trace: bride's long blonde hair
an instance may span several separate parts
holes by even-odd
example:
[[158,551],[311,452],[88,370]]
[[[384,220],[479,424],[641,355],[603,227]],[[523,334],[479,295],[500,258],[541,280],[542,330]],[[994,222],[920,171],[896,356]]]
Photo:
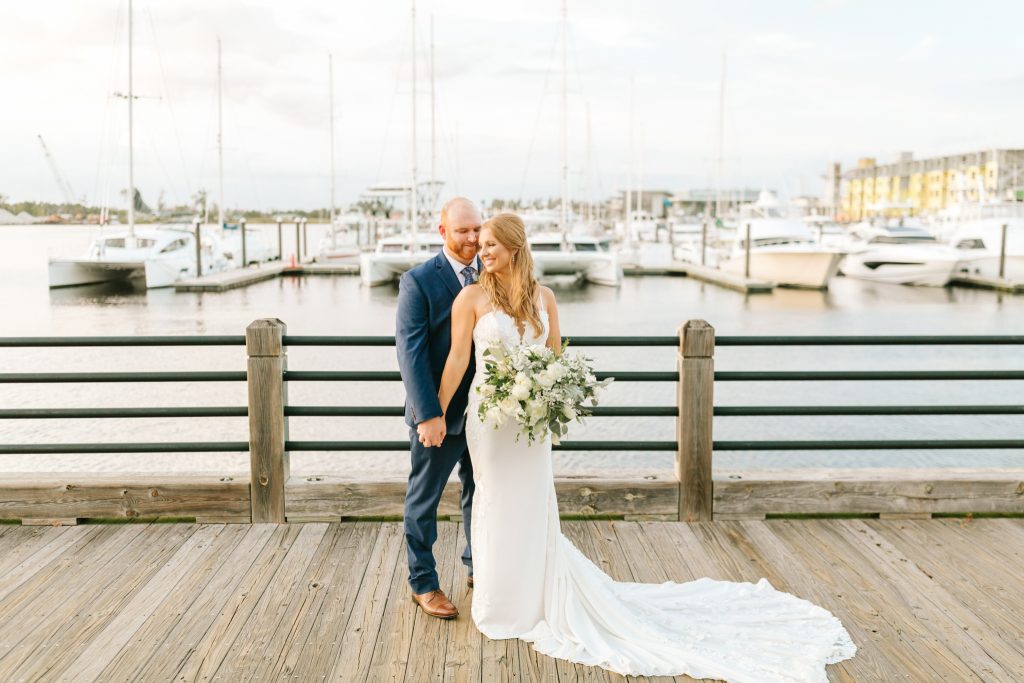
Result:
[[507,286],[495,275],[485,270],[480,275],[479,284],[487,295],[490,302],[514,318],[518,322],[527,322],[531,324],[536,334],[540,335],[543,331],[537,299],[539,285],[534,274],[534,264],[527,239],[524,222],[515,214],[503,213],[488,220],[483,224],[482,229],[491,229],[496,240],[513,254]]

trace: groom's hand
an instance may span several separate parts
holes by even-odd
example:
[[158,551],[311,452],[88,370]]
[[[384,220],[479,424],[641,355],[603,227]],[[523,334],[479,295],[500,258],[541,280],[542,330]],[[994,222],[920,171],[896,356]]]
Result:
[[441,445],[446,434],[446,426],[444,416],[439,416],[424,421],[418,424],[417,429],[420,443],[427,447],[436,447]]

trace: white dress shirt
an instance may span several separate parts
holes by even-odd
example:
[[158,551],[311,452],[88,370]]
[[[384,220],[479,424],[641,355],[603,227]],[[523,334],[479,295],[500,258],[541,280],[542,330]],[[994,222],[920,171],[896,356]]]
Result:
[[474,258],[472,264],[464,264],[453,256],[449,251],[445,245],[443,251],[445,255],[456,275],[457,281],[464,286],[464,278],[462,272],[464,268],[469,267],[475,271],[475,275],[478,280],[479,276],[479,267],[480,263],[478,258]]

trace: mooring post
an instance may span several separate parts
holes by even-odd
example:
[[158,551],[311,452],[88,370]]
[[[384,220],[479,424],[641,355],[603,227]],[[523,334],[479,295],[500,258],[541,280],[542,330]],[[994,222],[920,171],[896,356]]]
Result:
[[1006,248],[1007,240],[1008,224],[1004,223],[1001,227],[1001,236],[999,262],[998,276],[1000,280],[1005,279]]
[[202,249],[201,238],[201,223],[200,218],[194,218],[195,249],[196,257],[196,277],[202,277],[202,262],[201,253]]
[[296,217],[295,226],[295,259],[297,263],[301,263],[301,218]]
[[278,319],[262,319],[252,322],[246,329],[249,441],[251,473],[251,511],[252,523],[285,523],[285,486],[290,474],[290,458],[284,446],[288,436],[288,423],[284,410],[287,400],[287,386],[284,379],[287,361],[283,338],[286,332],[286,325]]
[[677,406],[678,404],[676,473],[679,484],[679,521],[711,521],[713,514],[712,453],[713,445],[714,328],[704,320],[689,320],[679,328],[679,336]]
[[277,218],[276,222],[277,224],[278,252],[278,262],[283,261],[283,241],[282,222],[282,218]]
[[241,267],[244,268],[248,265],[247,254],[246,223],[246,219],[242,217],[239,222],[239,227],[241,238]]
[[307,259],[309,257],[308,242],[308,219],[304,218],[302,220],[302,231],[303,253]]
[[745,240],[745,259],[744,274],[746,278],[750,277],[751,228],[751,223],[746,223]]

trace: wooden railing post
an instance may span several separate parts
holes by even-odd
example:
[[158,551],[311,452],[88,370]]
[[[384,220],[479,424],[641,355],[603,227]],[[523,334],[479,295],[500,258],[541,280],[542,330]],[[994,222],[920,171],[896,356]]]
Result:
[[251,514],[253,523],[285,523],[285,485],[290,475],[289,455],[284,448],[288,436],[288,425],[284,410],[287,400],[287,390],[284,378],[287,362],[283,341],[287,326],[278,319],[260,319],[251,323],[246,330],[248,403],[251,476]]
[[713,512],[712,462],[713,392],[714,368],[714,328],[704,320],[690,320],[679,328],[678,383],[677,406],[678,404],[676,473],[679,484],[679,521],[711,521]]

